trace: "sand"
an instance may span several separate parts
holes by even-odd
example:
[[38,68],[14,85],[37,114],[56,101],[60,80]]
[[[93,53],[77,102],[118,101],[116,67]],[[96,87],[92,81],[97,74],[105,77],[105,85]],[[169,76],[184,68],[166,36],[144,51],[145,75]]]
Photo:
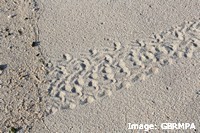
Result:
[[171,132],[188,132],[199,131],[200,123],[200,101],[199,97],[200,65],[200,3],[198,0],[190,1],[186,0],[182,1],[105,1],[107,0],[99,1],[95,0],[89,1],[74,1],[60,0],[56,1],[32,0],[24,1],[22,0],[10,1],[3,0],[0,4],[0,15],[2,19],[0,21],[0,95],[0,109],[1,113],[0,118],[0,128],[2,132],[7,132],[10,130],[17,130],[21,132],[73,132],[71,133],[86,132],[134,132],[128,128],[128,123],[143,124],[158,124],[158,129],[151,130],[151,132],[164,132],[169,130],[163,130],[159,127],[161,123],[194,123],[197,129],[179,130],[171,130]]

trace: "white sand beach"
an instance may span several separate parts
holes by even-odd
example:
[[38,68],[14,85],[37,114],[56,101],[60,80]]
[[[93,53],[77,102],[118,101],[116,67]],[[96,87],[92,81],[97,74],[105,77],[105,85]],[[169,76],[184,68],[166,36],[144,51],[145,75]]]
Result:
[[[51,0],[15,0],[11,1],[3,0],[0,3],[0,109],[0,131],[3,132],[62,133],[115,133],[138,132],[200,132],[200,0],[184,0],[180,1],[176,0],[147,0],[144,1],[94,0],[89,1],[85,0],[59,0],[55,1]],[[131,129],[130,124],[136,125],[140,125],[140,128],[134,125],[135,129]]]

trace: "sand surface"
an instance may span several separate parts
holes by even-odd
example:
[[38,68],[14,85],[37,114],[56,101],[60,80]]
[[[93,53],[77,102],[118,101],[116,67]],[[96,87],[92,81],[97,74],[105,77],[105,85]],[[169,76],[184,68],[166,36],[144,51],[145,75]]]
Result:
[[[112,133],[119,132],[134,132],[128,128],[128,123],[145,124],[157,124],[158,126],[162,123],[195,123],[196,129],[189,130],[171,130],[171,132],[200,132],[200,127],[200,47],[200,3],[198,0],[166,1],[155,0],[141,1],[128,1],[106,0],[100,1],[96,0],[88,1],[84,0],[80,1],[60,0],[56,1],[50,0],[29,0],[25,1],[21,0],[11,1],[2,0],[0,4],[0,112],[0,128],[2,132],[7,132],[12,129],[16,129],[20,132],[48,132],[91,133],[95,132],[99,133],[106,132]],[[158,127],[156,130],[151,130],[151,132],[166,132]]]

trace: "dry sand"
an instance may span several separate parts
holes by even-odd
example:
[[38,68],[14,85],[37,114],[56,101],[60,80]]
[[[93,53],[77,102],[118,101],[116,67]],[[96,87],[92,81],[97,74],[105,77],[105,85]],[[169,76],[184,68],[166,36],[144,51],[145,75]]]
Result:
[[[0,64],[0,109],[1,113],[0,118],[0,128],[3,132],[7,132],[13,128],[17,129],[21,132],[54,132],[91,133],[95,132],[99,133],[106,132],[112,133],[119,132],[134,132],[128,128],[128,123],[143,124],[157,124],[158,126],[162,123],[195,123],[196,129],[189,130],[171,130],[171,132],[200,132],[200,127],[200,40],[200,3],[198,0],[168,1],[153,0],[149,1],[129,1],[105,0],[101,1],[95,0],[89,1],[47,0],[29,0],[25,1],[21,0],[11,1],[4,0],[0,2]],[[150,132],[164,132],[168,130],[157,129]]]

